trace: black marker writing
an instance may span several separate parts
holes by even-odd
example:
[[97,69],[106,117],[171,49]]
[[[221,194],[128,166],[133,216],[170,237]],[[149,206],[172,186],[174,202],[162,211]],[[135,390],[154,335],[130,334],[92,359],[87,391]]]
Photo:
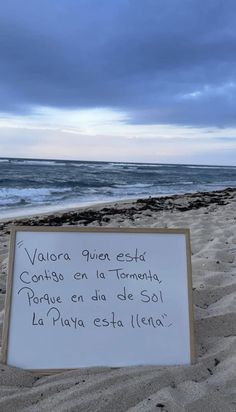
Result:
[[119,319],[116,319],[116,316],[114,312],[112,312],[111,315],[111,317],[107,319],[108,318],[100,318],[98,317],[94,319],[94,326],[99,328],[102,327],[113,327],[111,328],[121,327],[123,328],[124,326],[123,321]]
[[142,297],[141,301],[145,303],[153,302],[156,303],[163,303],[163,296],[162,291],[153,292],[149,292],[146,290],[142,290],[140,293]]
[[138,314],[132,314],[130,319],[130,323],[133,329],[134,328],[141,328],[146,326],[147,327],[157,328],[161,327],[164,328],[165,326],[163,320],[159,318],[161,317],[149,316],[145,316]]
[[76,329],[80,327],[83,327],[84,329],[85,325],[84,320],[77,318],[79,317],[74,317],[70,316],[66,318],[61,316],[61,314],[58,308],[57,307],[53,307],[49,309],[47,313],[47,317],[51,320],[53,326],[67,327]]
[[34,290],[28,287],[23,287],[18,291],[18,295],[22,293],[25,293],[27,298],[28,305],[30,306],[33,304],[37,304],[35,305],[41,304],[45,304],[45,303],[49,305],[57,303],[62,303],[62,300],[60,296],[51,296],[47,293],[41,296],[36,296]]
[[74,303],[84,302],[84,298],[83,295],[75,295],[75,294],[71,296],[71,301]]
[[60,273],[58,273],[54,271],[44,270],[44,273],[42,274],[35,274],[31,275],[28,271],[24,271],[20,274],[20,278],[21,282],[25,284],[36,283],[44,281],[48,281],[51,280],[57,283],[64,280],[64,276]]
[[24,248],[24,249],[31,264],[34,265],[36,261],[41,262],[53,261],[54,262],[63,260],[66,261],[70,261],[71,259],[68,253],[66,252],[59,253],[47,252],[38,252],[38,250],[36,247],[33,252],[30,253],[28,249],[26,248]]
[[110,258],[108,253],[100,253],[96,252],[96,249],[92,252],[86,249],[82,251],[82,256],[85,257],[87,262],[89,262],[91,260],[97,260],[106,261],[104,260],[110,261]]
[[134,253],[132,254],[129,252],[125,252],[117,254],[116,259],[117,261],[122,262],[136,262],[140,261],[141,262],[145,262],[145,256],[146,252],[140,253],[137,248],[136,248]]
[[36,314],[37,313],[33,312],[32,323],[33,326],[44,326],[44,322],[43,318],[36,318]]
[[133,294],[128,292],[127,291],[125,286],[122,291],[122,292],[117,294],[117,298],[122,301],[131,300],[135,299],[133,298]]
[[144,280],[151,281],[149,282],[155,281],[160,284],[162,281],[156,273],[152,273],[151,269],[144,272],[132,272],[134,273],[125,272],[123,268],[116,268],[114,269],[110,269],[107,271],[114,273],[117,278],[117,279],[122,280],[126,279],[129,280],[129,279],[134,280]]
[[87,281],[88,277],[86,273],[76,272],[74,275],[74,279],[77,280],[81,280],[86,279]]
[[105,294],[101,293],[100,289],[97,290],[97,288],[94,293],[91,297],[92,300],[95,301],[105,301],[107,300]]

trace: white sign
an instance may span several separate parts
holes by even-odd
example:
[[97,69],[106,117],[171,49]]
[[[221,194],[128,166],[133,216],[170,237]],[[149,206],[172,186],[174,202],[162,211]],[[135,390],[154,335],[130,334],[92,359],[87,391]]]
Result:
[[188,364],[193,361],[193,335],[191,271],[189,240],[189,230],[124,229],[86,228],[19,227],[12,230],[10,265],[7,293],[6,314],[4,329],[3,360],[10,365],[33,370],[48,370],[98,366],[122,366],[152,364],[159,365]]

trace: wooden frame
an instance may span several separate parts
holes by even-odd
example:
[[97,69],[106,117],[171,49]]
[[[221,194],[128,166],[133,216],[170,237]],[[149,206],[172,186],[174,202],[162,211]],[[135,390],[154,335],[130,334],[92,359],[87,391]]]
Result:
[[[192,275],[191,260],[190,237],[190,233],[189,229],[170,229],[148,228],[118,228],[114,227],[110,228],[104,227],[58,227],[44,226],[40,227],[36,226],[16,226],[11,228],[11,236],[9,256],[9,265],[7,281],[7,286],[5,304],[5,312],[3,328],[2,349],[2,362],[7,365],[8,353],[8,343],[11,314],[13,277],[14,273],[14,265],[16,242],[16,236],[17,232],[64,232],[107,233],[124,233],[145,234],[143,233],[152,234],[182,234],[185,236],[186,246],[187,272],[188,303],[189,317],[189,339],[191,363],[194,363],[196,360],[194,340],[194,320],[193,313],[192,290]],[[31,369],[31,371],[44,374],[48,374],[68,370],[63,368],[61,369],[42,369],[37,370]]]

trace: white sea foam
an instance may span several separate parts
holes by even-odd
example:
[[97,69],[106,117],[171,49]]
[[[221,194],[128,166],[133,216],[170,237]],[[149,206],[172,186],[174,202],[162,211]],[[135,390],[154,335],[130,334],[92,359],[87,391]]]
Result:
[[236,169],[236,166],[208,166],[192,165],[185,165],[183,166],[189,169],[207,169],[211,170],[211,169],[215,170],[218,169],[216,170],[228,169],[226,170],[231,169]]
[[125,183],[121,184],[123,183],[119,184],[115,184],[115,188],[120,188],[124,189],[125,188],[129,189],[142,188],[147,188],[155,186],[153,184],[139,183],[129,184]]
[[45,160],[38,160],[24,159],[20,160],[16,159],[11,159],[10,158],[9,163],[13,163],[19,165],[42,165],[51,166],[55,166],[55,164],[59,164],[55,161]]
[[34,204],[46,202],[48,200],[52,201],[51,197],[56,195],[60,195],[67,192],[69,192],[72,190],[69,188],[59,188],[61,189],[55,188],[0,188],[0,206],[3,206],[19,204]]

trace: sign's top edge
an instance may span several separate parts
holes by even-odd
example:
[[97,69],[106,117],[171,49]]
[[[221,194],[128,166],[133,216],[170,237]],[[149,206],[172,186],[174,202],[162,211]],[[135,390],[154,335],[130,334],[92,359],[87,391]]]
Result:
[[189,228],[164,228],[142,227],[103,227],[99,226],[95,227],[95,226],[91,227],[69,226],[11,226],[10,228],[12,232],[85,232],[90,233],[88,232],[95,233],[97,232],[102,233],[161,233],[172,234],[170,233],[177,234],[187,234],[190,232]]

